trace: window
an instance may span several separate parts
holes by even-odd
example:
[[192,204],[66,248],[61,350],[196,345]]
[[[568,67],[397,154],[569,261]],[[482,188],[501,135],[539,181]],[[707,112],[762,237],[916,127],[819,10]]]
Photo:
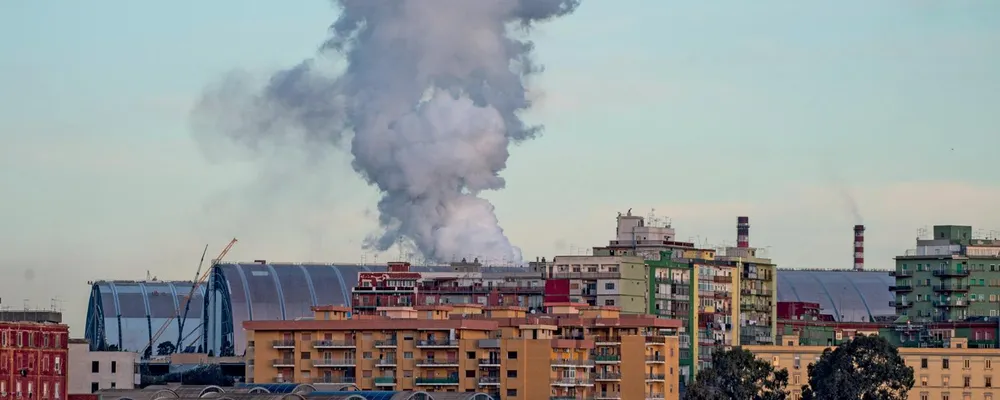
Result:
[[963,378],[963,387],[967,388],[971,386],[971,377],[967,376],[966,376],[964,377]]
[[517,378],[517,371],[515,370],[508,370],[507,373],[507,378]]
[[61,357],[59,356],[55,356],[54,360],[54,364],[55,372],[58,374],[62,373],[61,372]]
[[614,290],[615,288],[615,286],[613,282],[609,282],[605,284],[606,291],[607,290]]
[[49,394],[48,393],[48,389],[49,387],[47,382],[45,383],[43,383],[42,390],[42,398],[48,398]]
[[467,352],[467,359],[476,359],[476,353],[472,351],[468,351],[470,352]]
[[510,350],[507,354],[507,359],[517,359],[517,352],[511,351]]
[[60,383],[58,382],[57,381],[54,385],[54,398],[59,399],[61,398],[60,393]]
[[963,368],[965,369],[969,369],[970,367],[970,360],[966,359],[964,360],[963,361]]
[[113,374],[117,373],[117,362],[115,361],[111,361],[111,373]]
[[986,376],[985,379],[984,386],[988,388],[992,387],[992,377],[990,376]]
[[985,369],[991,369],[991,361],[990,359],[986,359],[985,362]]
[[800,367],[800,356],[798,355],[794,355],[794,359],[793,368],[795,369],[799,369]]
[[949,359],[946,358],[942,360],[942,368],[945,369],[949,369]]
[[466,373],[466,378],[475,378],[476,376],[476,371],[474,370],[467,370]]
[[614,306],[615,304],[615,303],[614,299],[606,299],[605,302],[605,306]]
[[91,372],[94,373],[98,373],[100,372],[99,361],[92,361],[91,366]]
[[944,376],[942,376],[942,386],[946,387],[949,386],[950,381],[950,377],[946,375]]
[[110,384],[110,388],[116,388],[116,382],[111,382]]
[[507,389],[507,397],[516,397],[517,395],[517,390],[515,389]]
[[366,359],[372,359],[373,355],[372,356],[372,352],[363,352],[363,358]]
[[923,369],[929,368],[928,367],[928,359],[926,358],[922,358],[921,360],[921,364],[920,368]]
[[92,393],[96,393],[99,389],[99,383],[97,382],[92,382],[91,385],[91,391]]
[[301,356],[300,358],[304,360],[310,360],[311,358],[311,352],[301,352]]
[[928,384],[928,377],[926,376],[921,376],[920,380],[921,384],[921,386],[927,386]]
[[404,352],[404,359],[412,359],[413,357],[413,353],[411,352]]

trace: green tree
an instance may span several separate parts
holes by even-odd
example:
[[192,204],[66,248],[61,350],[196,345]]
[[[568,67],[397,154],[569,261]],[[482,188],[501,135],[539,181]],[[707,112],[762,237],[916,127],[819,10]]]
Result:
[[717,351],[713,354],[711,367],[699,372],[694,383],[688,387],[685,393],[685,399],[690,400],[783,400],[787,397],[785,391],[788,380],[788,373],[786,369],[775,370],[771,363],[758,359],[750,352],[737,347],[731,350]]
[[803,387],[803,400],[834,400],[847,399],[870,400],[905,400],[914,384],[913,369],[905,365],[896,348],[886,340],[876,335],[868,336],[860,335],[833,350],[826,349],[817,363],[808,366],[809,384]]
[[157,347],[157,355],[162,356],[169,355],[174,353],[176,349],[173,343],[169,341],[165,341],[160,343]]

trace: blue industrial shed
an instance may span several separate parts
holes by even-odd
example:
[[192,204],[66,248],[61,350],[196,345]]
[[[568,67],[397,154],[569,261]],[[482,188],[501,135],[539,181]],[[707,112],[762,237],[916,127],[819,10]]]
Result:
[[777,301],[782,302],[808,302],[819,303],[823,314],[832,314],[837,321],[850,322],[869,322],[880,317],[895,316],[895,308],[889,304],[895,299],[888,286],[895,285],[895,280],[885,271],[823,270],[779,270],[777,274]]
[[[183,346],[199,346],[218,355],[243,355],[246,341],[242,323],[249,320],[290,320],[312,316],[311,307],[317,305],[350,305],[351,289],[356,285],[359,272],[385,272],[385,265],[257,263],[225,263],[213,267],[208,280],[194,297],[181,334],[177,320],[171,322],[165,334],[157,340],[174,342],[183,336]],[[191,287],[191,282],[145,281],[100,281],[93,283],[87,318],[86,335],[94,349],[114,345],[123,350],[142,351],[155,333],[183,302]],[[415,266],[410,269],[416,272],[452,272],[455,268],[448,266]],[[524,268],[490,267],[483,272],[524,272]]]

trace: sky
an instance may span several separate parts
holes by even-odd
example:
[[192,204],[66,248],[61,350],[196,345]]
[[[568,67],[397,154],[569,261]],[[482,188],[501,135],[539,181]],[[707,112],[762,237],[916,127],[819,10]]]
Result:
[[[613,239],[616,213],[632,208],[635,213],[670,218],[679,238],[712,247],[735,243],[736,216],[750,216],[752,245],[762,247],[782,268],[851,268],[854,223],[865,223],[867,268],[891,269],[893,257],[912,247],[920,231],[936,224],[969,224],[984,235],[1000,236],[1000,181],[996,154],[1000,139],[1000,2],[984,1],[693,1],[584,0],[575,14],[539,26],[532,32],[537,58],[547,69],[529,82],[535,106],[525,117],[546,127],[543,136],[512,148],[503,191],[487,193],[507,234],[529,259],[576,253]],[[73,0],[52,4],[24,1],[0,2],[0,274],[0,307],[63,307],[73,335],[82,336],[90,281],[105,279],[193,279],[203,246],[214,256],[234,237],[240,239],[227,260],[374,262],[376,254],[363,251],[360,242],[378,227],[374,210],[379,195],[351,171],[349,153],[332,148],[322,162],[306,162],[296,148],[277,149],[253,159],[233,156],[240,150],[204,146],[189,130],[189,114],[203,89],[234,69],[263,75],[313,56],[338,12],[327,1],[192,1],[154,2]],[[378,258],[381,263],[398,255],[392,249]],[[854,216],[849,198],[855,200],[861,219]]]

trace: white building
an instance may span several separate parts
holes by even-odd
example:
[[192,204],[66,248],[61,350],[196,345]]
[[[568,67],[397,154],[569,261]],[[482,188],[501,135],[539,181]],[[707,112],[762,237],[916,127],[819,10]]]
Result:
[[133,389],[139,384],[139,376],[136,366],[137,353],[118,351],[89,351],[89,342],[85,339],[70,339],[68,355],[68,394],[86,394],[95,392],[102,389]]

